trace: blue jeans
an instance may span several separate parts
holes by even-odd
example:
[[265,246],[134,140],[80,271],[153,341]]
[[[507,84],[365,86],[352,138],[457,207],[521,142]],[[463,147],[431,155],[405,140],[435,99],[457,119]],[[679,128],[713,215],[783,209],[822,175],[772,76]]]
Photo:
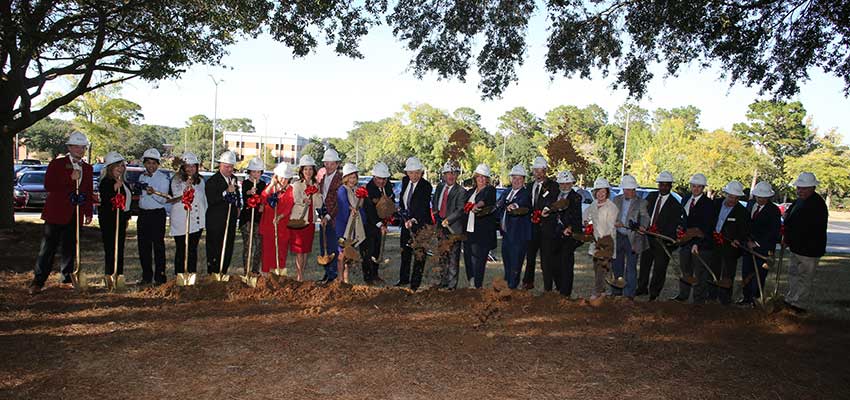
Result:
[[503,240],[502,245],[501,252],[503,260],[504,270],[504,278],[510,289],[516,289],[520,282],[520,275],[528,243],[526,242],[508,242]]
[[612,295],[624,295],[627,297],[634,297],[637,285],[637,265],[640,254],[633,252],[631,244],[627,235],[617,233],[616,257],[613,261],[613,269],[615,278],[623,276],[627,284],[623,290],[612,286]]

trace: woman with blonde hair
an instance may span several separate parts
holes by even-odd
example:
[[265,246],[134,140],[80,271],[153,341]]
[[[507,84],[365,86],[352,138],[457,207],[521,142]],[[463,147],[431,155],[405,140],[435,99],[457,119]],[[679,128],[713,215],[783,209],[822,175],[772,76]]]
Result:
[[[177,172],[171,181],[170,190],[174,198],[168,202],[172,204],[170,214],[170,235],[174,238],[176,247],[175,252],[175,274],[182,273],[195,273],[197,269],[198,245],[206,223],[207,200],[205,194],[205,182],[198,173],[199,163],[197,156],[190,152],[185,152],[179,161],[180,165]],[[187,271],[183,270],[184,260],[188,256]],[[183,195],[190,192],[194,194],[184,199]],[[185,237],[188,233],[188,247],[187,249]],[[190,204],[183,204],[184,201],[192,200]],[[186,233],[187,218],[189,229]],[[186,205],[190,205],[190,209],[186,211]]]
[[[127,224],[130,217],[130,205],[132,194],[130,189],[125,180],[126,164],[124,157],[116,152],[109,152],[105,158],[106,167],[102,173],[99,185],[100,203],[98,211],[98,216],[104,250],[105,275],[123,275],[124,259],[124,250]],[[116,240],[118,245],[115,251]],[[117,274],[114,270],[117,265]],[[116,236],[116,224],[118,236]]]
[[293,206],[293,196],[290,181],[294,175],[291,166],[285,163],[281,163],[274,170],[274,174],[270,183],[263,192],[264,208],[260,224],[260,234],[262,238],[262,275],[266,277],[272,269],[281,269],[285,271],[290,231],[287,226]]
[[612,267],[612,261],[616,256],[616,226],[619,210],[610,198],[610,184],[605,178],[597,178],[594,183],[592,191],[594,199],[591,205],[583,211],[583,221],[587,226],[592,224],[592,228],[586,230],[588,234],[592,232],[593,240],[589,249],[589,253],[593,259],[595,278],[591,300],[606,296],[606,286],[605,277]]
[[[343,166],[342,177],[342,183],[337,192],[338,213],[335,223],[336,235],[340,243],[339,252],[338,272],[344,283],[350,283],[349,278],[350,264],[359,258],[359,246],[365,239],[365,230],[363,225],[366,215],[363,205],[364,201],[368,196],[366,189],[357,187],[358,181],[358,167],[351,163],[347,163]],[[355,252],[345,252],[346,247],[353,248]]]
[[473,173],[474,186],[467,191],[467,201],[464,210],[467,214],[466,234],[467,238],[464,242],[464,259],[466,275],[470,283],[470,287],[482,288],[484,277],[489,252],[496,248],[497,242],[496,236],[497,222],[494,212],[494,208],[496,204],[496,189],[491,185],[490,168],[485,164],[479,164]]
[[289,250],[296,255],[296,279],[302,282],[304,268],[307,262],[307,256],[312,250],[315,233],[315,219],[316,209],[322,206],[322,195],[316,179],[316,161],[309,155],[303,155],[299,161],[297,173],[299,180],[292,183],[292,190],[294,203],[290,221],[295,222],[297,226],[290,225]]

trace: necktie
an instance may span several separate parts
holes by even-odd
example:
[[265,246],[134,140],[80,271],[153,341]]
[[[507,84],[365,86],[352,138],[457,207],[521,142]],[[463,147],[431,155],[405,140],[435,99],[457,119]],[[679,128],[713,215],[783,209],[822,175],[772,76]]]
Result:
[[692,197],[690,203],[688,211],[688,216],[690,212],[691,211],[695,204],[695,199],[696,198]]
[[449,188],[448,186],[443,188],[443,193],[441,197],[439,211],[439,215],[441,219],[445,219],[447,214],[447,200],[449,192],[450,186]]
[[655,225],[656,224],[656,220],[660,211],[660,209],[662,201],[662,197],[660,195],[657,200],[651,220],[651,225]]
[[409,185],[408,191],[405,202],[405,206],[408,210],[409,209],[412,196],[413,192],[415,189],[413,183],[409,183],[410,187]]
[[532,201],[532,206],[536,205],[539,193],[540,185],[539,183],[535,183],[534,186]]
[[763,206],[757,205],[755,211],[752,216],[752,219],[755,220],[759,214]]

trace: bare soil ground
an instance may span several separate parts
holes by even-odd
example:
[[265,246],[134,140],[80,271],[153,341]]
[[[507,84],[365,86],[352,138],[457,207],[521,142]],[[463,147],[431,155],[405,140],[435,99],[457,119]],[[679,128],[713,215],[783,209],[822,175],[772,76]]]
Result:
[[[847,258],[827,257],[816,281],[818,308],[807,316],[730,307],[607,299],[595,303],[537,291],[510,291],[497,279],[484,290],[463,289],[451,292],[430,289],[414,293],[401,289],[338,284],[323,287],[311,282],[298,283],[287,278],[262,280],[255,290],[235,281],[227,283],[204,282],[196,287],[181,288],[172,283],[111,294],[100,288],[82,293],[60,289],[52,282],[42,294],[31,298],[25,291],[32,272],[0,271],[0,399],[66,398],[71,399],[137,398],[188,399],[338,398],[349,399],[514,399],[613,398],[636,399],[829,399],[850,398],[846,382],[850,372],[850,332]],[[38,224],[19,224],[18,234],[0,238],[0,269],[30,271],[38,245]],[[102,254],[96,228],[84,234],[84,265],[89,272],[102,271]],[[583,297],[590,289],[589,260],[579,258],[576,294]],[[397,276],[397,256],[383,274],[388,281]],[[137,260],[128,259],[128,276],[138,270]],[[500,276],[501,265],[493,264],[487,277]],[[318,269],[312,266],[309,277],[318,277]],[[127,253],[135,239],[130,232]]]

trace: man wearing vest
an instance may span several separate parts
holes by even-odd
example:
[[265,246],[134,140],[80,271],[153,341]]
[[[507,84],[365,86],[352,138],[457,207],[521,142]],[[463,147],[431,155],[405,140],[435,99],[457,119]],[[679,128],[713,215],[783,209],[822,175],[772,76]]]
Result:
[[[92,222],[93,208],[93,167],[82,160],[89,143],[85,135],[79,132],[73,132],[66,143],[69,151],[64,157],[58,157],[50,162],[46,171],[44,187],[48,194],[41,217],[44,221],[44,231],[39,252],[34,270],[34,278],[30,285],[30,294],[40,293],[52,269],[54,256],[61,242],[62,251],[60,263],[61,273],[60,287],[65,288],[73,288],[72,279],[75,257],[76,236],[75,219],[84,225],[88,225]],[[81,215],[76,214],[75,201],[80,203],[79,211]]]
[[[143,152],[143,164],[146,170],[139,178],[139,183],[147,187],[140,193],[139,206],[139,214],[137,222],[137,233],[139,257],[142,269],[142,275],[141,284],[161,284],[166,282],[165,267],[166,263],[165,254],[165,237],[166,217],[165,206],[167,199],[154,193],[168,193],[170,186],[169,178],[159,169],[161,156],[158,150],[152,148]],[[155,262],[155,269],[152,267]]]
[[[656,179],[658,191],[650,193],[646,200],[649,216],[649,229],[671,238],[675,238],[677,228],[682,220],[683,206],[671,194],[673,179],[672,173],[663,170]],[[658,238],[648,237],[649,249],[641,254],[639,274],[635,296],[648,295],[650,301],[656,300],[664,287],[668,266],[671,260],[664,246],[668,245]]]
[[[324,172],[319,179],[319,183],[322,193],[327,214],[322,218],[321,222],[324,226],[325,236],[323,241],[326,254],[333,254],[338,253],[338,244],[334,225],[338,211],[338,202],[337,192],[342,183],[342,178],[341,173],[338,169],[341,159],[336,150],[330,148],[324,151],[322,162],[324,167]],[[324,266],[324,275],[320,283],[326,283],[331,282],[337,278],[337,263],[338,257],[334,257],[328,264]]]
[[813,173],[803,171],[795,182],[798,198],[792,204],[786,212],[785,221],[785,235],[784,240],[791,252],[789,263],[788,279],[789,287],[785,297],[786,304],[793,310],[799,313],[804,313],[808,302],[815,270],[826,249],[828,210],[823,198],[815,192],[815,188],[819,183]]
[[[457,181],[460,169],[454,162],[448,160],[441,170],[443,177],[442,183],[438,184],[432,203],[432,207],[436,222],[447,236],[460,235],[464,232],[464,223],[465,215],[463,211],[465,202],[465,190]],[[459,267],[461,248],[461,240],[455,240],[450,249],[443,256],[439,264],[443,266],[440,287],[451,290],[456,289],[458,283]]]
[[[542,157],[537,157],[533,162],[532,167],[533,181],[527,184],[527,188],[531,196],[532,212],[537,211],[542,212],[544,205],[543,199],[550,194],[556,194],[559,192],[557,183],[547,177],[548,169],[548,165],[546,160]],[[534,288],[534,277],[537,257],[541,250],[542,237],[540,224],[533,224],[531,240],[528,241],[528,246],[526,254],[526,261],[525,272],[523,278],[523,288],[529,290]]]
[[[698,267],[704,268],[698,257],[705,263],[710,263],[713,247],[712,233],[716,222],[714,206],[704,192],[707,185],[707,178],[701,172],[693,175],[689,181],[691,193],[683,199],[684,212],[681,225],[687,230],[693,228],[703,237],[695,237],[685,242],[680,250],[680,267],[684,277],[694,277]],[[674,301],[685,302],[689,300],[693,287],[683,280],[679,280],[679,294],[670,299]]]

